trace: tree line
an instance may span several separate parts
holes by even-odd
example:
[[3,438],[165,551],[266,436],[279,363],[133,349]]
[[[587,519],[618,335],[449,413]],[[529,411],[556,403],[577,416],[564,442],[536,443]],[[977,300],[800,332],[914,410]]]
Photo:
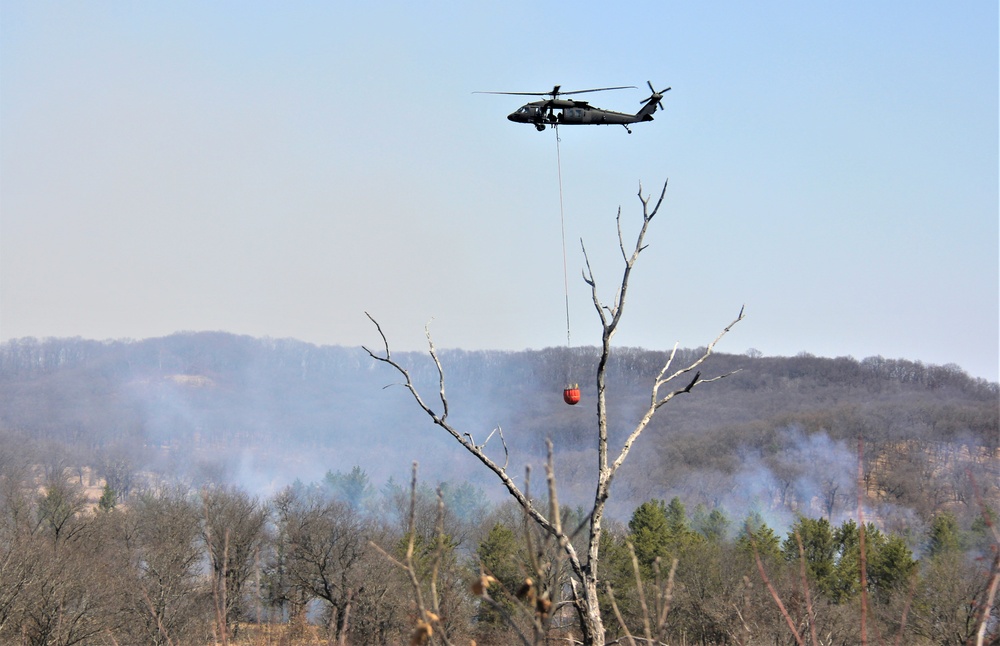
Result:
[[[264,499],[226,484],[192,490],[176,486],[137,486],[123,503],[109,485],[97,503],[87,500],[71,468],[29,468],[9,446],[0,460],[0,642],[25,644],[378,643],[513,644],[555,643],[579,634],[574,615],[567,606],[571,578],[562,551],[512,503],[490,504],[480,490],[466,483],[417,484],[388,481],[377,488],[360,466],[348,472],[329,472],[320,482],[295,483]],[[823,644],[858,644],[862,598],[867,597],[867,629],[883,643],[971,644],[981,623],[997,548],[988,509],[968,525],[942,510],[923,533],[897,533],[866,522],[864,550],[867,577],[862,589],[861,531],[855,519],[799,516],[790,527],[771,527],[759,509],[740,510],[738,515],[698,505],[690,510],[678,497],[648,500],[635,508],[626,522],[611,522],[602,536],[600,601],[610,642],[684,643],[710,645],[794,643],[793,631],[823,635]],[[586,520],[583,508],[563,508],[562,525],[574,528]],[[417,611],[417,594],[437,619],[431,627]],[[989,634],[997,640],[997,610],[993,606]]]

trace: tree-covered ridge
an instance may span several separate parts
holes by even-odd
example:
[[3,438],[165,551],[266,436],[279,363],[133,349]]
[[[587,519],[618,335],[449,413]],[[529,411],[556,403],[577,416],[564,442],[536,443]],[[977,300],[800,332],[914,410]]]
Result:
[[[322,347],[290,340],[257,339],[220,333],[186,333],[141,341],[99,342],[78,339],[18,340],[0,344],[0,433],[71,456],[73,463],[91,466],[125,497],[136,472],[152,472],[193,484],[220,481],[273,488],[298,477],[318,477],[325,468],[364,464],[376,478],[401,477],[415,458],[430,471],[444,468],[471,478],[472,466],[450,454],[406,403],[392,379],[358,348]],[[836,516],[850,509],[856,437],[864,437],[866,487],[871,498],[914,513],[926,524],[937,511],[954,507],[959,516],[975,516],[971,472],[988,495],[996,494],[999,433],[997,384],[970,377],[954,366],[929,366],[906,360],[760,356],[753,352],[712,355],[713,375],[739,371],[696,396],[676,398],[667,414],[656,417],[614,484],[627,497],[611,511],[620,517],[645,500],[680,495],[694,505],[742,508],[751,503],[798,512]],[[597,350],[580,347],[517,352],[442,350],[455,422],[481,439],[501,426],[513,465],[540,463],[546,437],[553,440],[559,474],[569,502],[589,493],[572,491],[573,473],[594,458],[587,430],[595,387],[587,381]],[[663,364],[666,352],[622,347],[612,352],[608,388],[609,404],[621,425],[609,428],[610,442],[618,443],[648,400],[645,378]],[[416,381],[436,387],[433,363],[423,353],[404,353]],[[583,403],[567,408],[559,396],[568,373],[583,386]],[[680,350],[677,362],[697,356],[697,350]],[[382,455],[378,464],[366,464],[373,449]]]

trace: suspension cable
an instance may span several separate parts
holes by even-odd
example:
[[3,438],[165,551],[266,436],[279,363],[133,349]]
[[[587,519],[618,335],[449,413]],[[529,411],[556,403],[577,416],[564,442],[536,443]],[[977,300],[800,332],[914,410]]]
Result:
[[570,314],[568,284],[568,269],[566,243],[566,232],[563,199],[563,191],[561,171],[561,163],[560,138],[558,128],[558,124],[554,124],[553,129],[555,133],[557,153],[557,168],[559,188],[559,199],[562,245],[564,278],[564,290],[566,317],[567,347],[571,346],[571,335]]

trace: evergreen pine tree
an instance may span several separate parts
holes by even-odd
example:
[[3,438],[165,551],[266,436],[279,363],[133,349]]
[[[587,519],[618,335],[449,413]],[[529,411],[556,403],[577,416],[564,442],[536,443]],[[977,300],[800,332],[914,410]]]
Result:
[[108,512],[115,508],[117,504],[117,493],[112,489],[108,483],[105,483],[101,497],[98,502],[98,507],[101,511]]

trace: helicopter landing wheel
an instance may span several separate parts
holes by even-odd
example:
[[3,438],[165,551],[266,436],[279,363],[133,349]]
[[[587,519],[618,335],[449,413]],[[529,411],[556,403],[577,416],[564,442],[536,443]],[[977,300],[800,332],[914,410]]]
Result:
[[545,130],[545,125],[540,123],[536,123],[535,126],[536,130],[540,132]]

